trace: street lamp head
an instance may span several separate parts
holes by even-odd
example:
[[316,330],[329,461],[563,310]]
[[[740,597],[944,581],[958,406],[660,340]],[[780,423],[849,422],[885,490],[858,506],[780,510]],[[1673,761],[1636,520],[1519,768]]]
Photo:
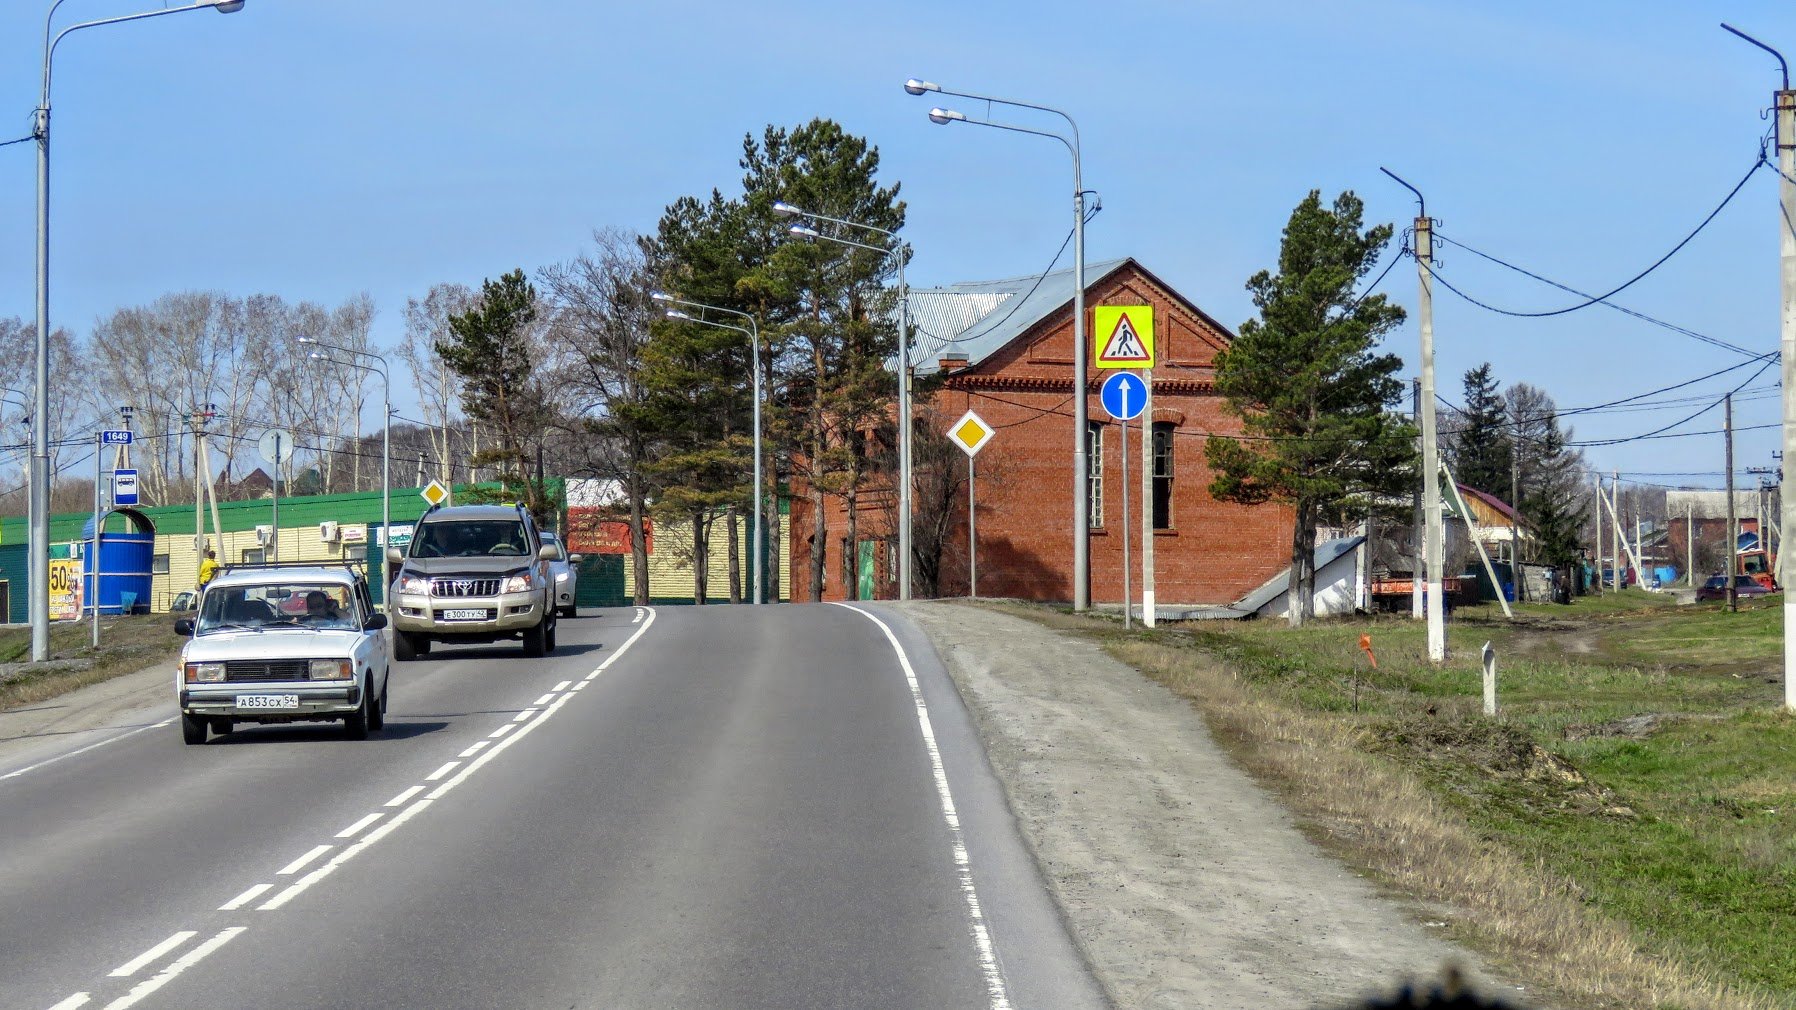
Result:
[[318,342],[315,339],[308,336],[302,336],[297,338],[297,342],[301,344],[314,344]]
[[793,225],[788,230],[789,234],[797,237],[815,239],[822,237],[816,229],[803,225]]
[[672,300],[670,295],[661,291],[654,291],[650,293],[651,299],[658,302],[666,302]]
[[684,311],[669,308],[665,313],[668,318],[686,320],[690,320],[694,318]]
[[806,216],[805,212],[799,208],[783,201],[777,201],[772,205],[772,210],[777,214],[783,216]]
[[904,91],[913,96],[919,96],[929,92],[941,92],[940,86],[934,83],[910,77],[904,84]]
[[235,13],[243,9],[245,0],[218,0],[213,5],[215,10],[223,14]]
[[314,351],[307,354],[308,359],[319,360],[324,360],[324,355],[318,352]]
[[951,122],[967,120],[963,113],[956,111],[937,107],[931,109],[928,115],[931,121],[939,125],[945,125]]

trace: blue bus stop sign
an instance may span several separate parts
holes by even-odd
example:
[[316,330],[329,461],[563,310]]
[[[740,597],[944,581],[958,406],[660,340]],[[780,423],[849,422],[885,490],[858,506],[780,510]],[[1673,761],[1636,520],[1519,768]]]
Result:
[[1147,387],[1145,381],[1134,372],[1118,371],[1112,373],[1101,386],[1100,399],[1104,410],[1114,419],[1122,421],[1132,420],[1140,416],[1147,402]]
[[119,469],[114,472],[114,493],[113,500],[115,506],[137,506],[138,500],[137,470],[133,469]]

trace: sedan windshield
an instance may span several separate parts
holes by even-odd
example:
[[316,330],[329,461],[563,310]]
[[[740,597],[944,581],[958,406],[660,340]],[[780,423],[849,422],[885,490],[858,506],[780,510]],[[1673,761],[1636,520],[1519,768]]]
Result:
[[415,558],[497,556],[523,557],[535,552],[526,547],[525,526],[516,520],[491,520],[487,521],[452,521],[425,523],[419,527],[412,544],[411,556]]
[[340,584],[282,584],[278,585],[248,585],[209,588],[203,595],[195,632],[200,635],[227,630],[290,628],[309,628],[331,630],[354,630],[357,626],[348,586]]

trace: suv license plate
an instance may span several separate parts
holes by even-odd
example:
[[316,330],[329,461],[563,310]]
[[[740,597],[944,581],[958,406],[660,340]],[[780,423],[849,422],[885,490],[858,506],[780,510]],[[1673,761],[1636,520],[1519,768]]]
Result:
[[254,695],[237,695],[235,701],[236,707],[240,709],[283,709],[290,710],[299,708],[299,697],[295,694],[258,694]]
[[451,621],[460,621],[483,620],[487,619],[487,611],[483,609],[450,609],[439,612],[441,619]]

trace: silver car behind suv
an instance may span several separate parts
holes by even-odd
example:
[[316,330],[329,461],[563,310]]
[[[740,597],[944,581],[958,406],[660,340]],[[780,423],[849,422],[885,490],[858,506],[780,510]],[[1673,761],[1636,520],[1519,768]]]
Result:
[[533,517],[520,505],[469,505],[431,508],[416,525],[408,549],[389,548],[386,559],[391,568],[389,615],[394,632],[394,658],[404,662],[429,653],[432,642],[488,642],[505,639],[521,639],[526,656],[540,657],[555,647],[556,616],[550,559],[560,555],[557,547],[543,544]]

